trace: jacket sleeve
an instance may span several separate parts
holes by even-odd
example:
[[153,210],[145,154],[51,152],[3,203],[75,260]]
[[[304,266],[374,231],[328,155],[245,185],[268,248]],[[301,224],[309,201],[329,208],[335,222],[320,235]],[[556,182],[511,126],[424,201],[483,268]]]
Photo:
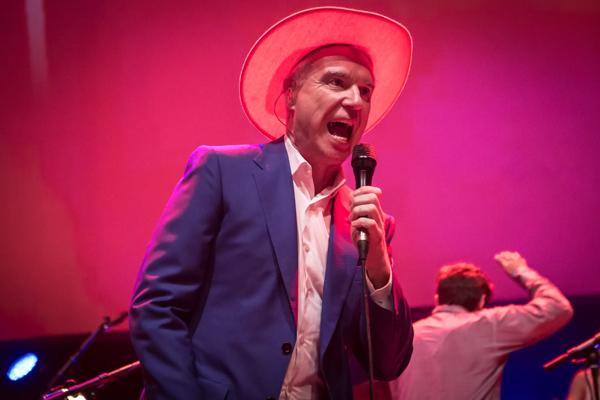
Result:
[[178,183],[161,216],[143,260],[135,287],[130,310],[130,330],[134,348],[143,366],[146,395],[151,399],[189,399],[202,397],[197,382],[189,328],[201,306],[198,302],[207,286],[210,273],[213,244],[219,228],[222,214],[220,172],[216,153],[208,147],[200,147],[191,155],[182,178]]
[[486,311],[494,321],[494,333],[496,342],[502,349],[510,351],[527,346],[546,337],[555,332],[567,323],[573,315],[573,310],[568,300],[555,285],[532,269],[528,267],[520,267],[515,278],[518,283],[530,292],[530,299],[525,305],[510,305],[502,307],[495,307]]

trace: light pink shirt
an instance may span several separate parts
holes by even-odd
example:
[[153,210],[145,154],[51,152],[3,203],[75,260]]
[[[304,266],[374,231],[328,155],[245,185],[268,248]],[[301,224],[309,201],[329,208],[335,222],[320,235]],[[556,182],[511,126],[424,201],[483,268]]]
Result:
[[[319,364],[319,341],[323,290],[330,229],[332,200],[339,189],[346,183],[340,170],[333,184],[315,195],[311,167],[286,136],[284,140],[291,168],[295,198],[298,245],[298,297],[297,338],[280,394],[280,400],[289,399],[320,399],[326,391],[318,372]],[[371,297],[376,303],[388,309],[393,309],[393,302],[391,298],[391,276],[388,284],[376,291],[368,280]]]
[[413,354],[409,366],[398,379],[389,383],[393,400],[475,399],[500,400],[501,377],[509,353],[538,341],[561,328],[570,318],[573,312],[569,302],[557,287],[533,270],[525,266],[517,268],[515,279],[525,288],[529,290],[532,298],[527,304],[496,307],[470,312],[458,305],[440,305],[434,309],[432,315],[414,324],[415,335],[413,343]]

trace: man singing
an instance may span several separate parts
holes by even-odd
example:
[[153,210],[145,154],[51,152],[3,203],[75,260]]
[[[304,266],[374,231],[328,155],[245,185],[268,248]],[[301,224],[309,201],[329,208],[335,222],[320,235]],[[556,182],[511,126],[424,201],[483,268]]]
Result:
[[352,395],[348,359],[349,351],[366,367],[367,363],[366,336],[361,300],[362,275],[357,263],[356,236],[360,228],[368,233],[369,245],[366,266],[373,340],[374,376],[385,381],[399,376],[410,360],[413,334],[409,312],[398,278],[393,272],[389,245],[394,231],[394,219],[381,211],[381,188],[366,186],[354,191],[347,186],[341,167],[366,130],[370,130],[394,104],[407,78],[412,52],[411,35],[401,24],[377,13],[325,6],[297,12],[272,26],[252,48],[241,71],[240,92],[243,108],[253,125],[273,141],[262,145],[199,147],[193,154],[162,215],[143,260],[131,307],[131,331],[133,343],[144,369],[146,397],[153,399],[351,399]]

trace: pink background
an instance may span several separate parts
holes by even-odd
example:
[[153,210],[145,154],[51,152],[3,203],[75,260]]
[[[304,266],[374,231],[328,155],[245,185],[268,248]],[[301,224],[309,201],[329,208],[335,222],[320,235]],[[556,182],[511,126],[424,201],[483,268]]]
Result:
[[[0,340],[93,330],[105,314],[113,316],[127,307],[140,260],[155,223],[189,155],[197,145],[260,142],[265,140],[248,122],[240,107],[237,91],[239,71],[247,51],[266,28],[293,11],[323,4],[313,1],[256,1],[220,0],[208,4],[197,1],[48,1],[44,6],[45,29],[31,45],[27,22],[33,20],[23,1],[13,0],[0,4],[0,249]],[[496,300],[523,299],[526,295],[493,263],[492,254],[503,249],[520,250],[533,266],[556,282],[570,296],[600,294],[598,274],[600,154],[600,2],[592,0],[420,1],[343,1],[334,4],[381,12],[404,23],[412,32],[415,46],[413,68],[404,93],[385,121],[364,139],[377,147],[379,163],[374,182],[384,189],[384,206],[399,221],[394,244],[396,266],[412,306],[432,305],[435,273],[441,265],[459,260],[473,261],[485,269],[496,283]]]

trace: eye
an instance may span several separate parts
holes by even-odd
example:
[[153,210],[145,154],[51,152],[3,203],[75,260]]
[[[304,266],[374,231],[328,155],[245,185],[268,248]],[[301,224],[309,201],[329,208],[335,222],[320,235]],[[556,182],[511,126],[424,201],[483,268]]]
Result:
[[360,87],[359,91],[360,91],[361,96],[368,101],[371,99],[372,94],[372,90],[370,87],[364,86],[365,87]]
[[344,87],[344,81],[340,78],[331,78],[328,82],[329,85],[336,87]]

